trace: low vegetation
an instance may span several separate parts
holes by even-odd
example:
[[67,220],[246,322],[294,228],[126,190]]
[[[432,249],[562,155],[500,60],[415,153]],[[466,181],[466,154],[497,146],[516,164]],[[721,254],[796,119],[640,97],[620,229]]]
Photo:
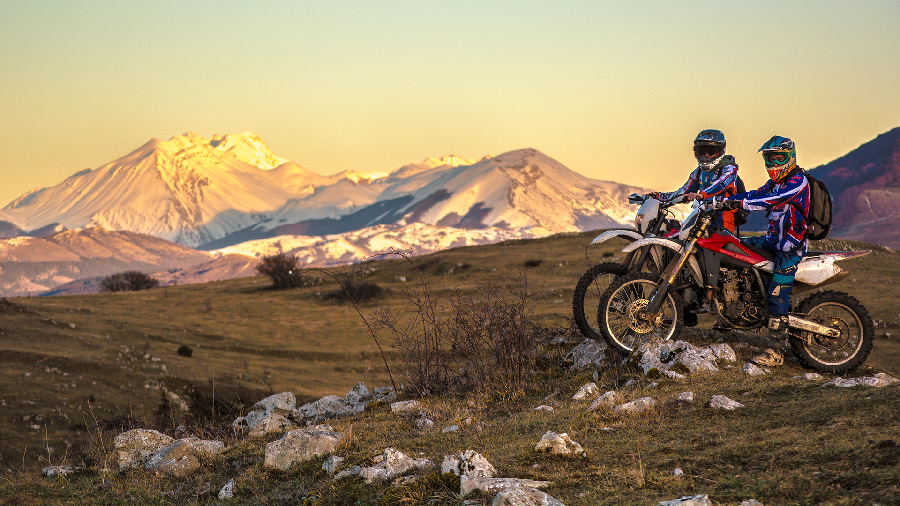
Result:
[[121,292],[146,290],[158,287],[160,283],[157,279],[149,275],[139,271],[128,271],[114,274],[113,274],[101,280],[101,292]]
[[[574,234],[451,250],[415,259],[387,259],[356,265],[353,276],[385,288],[380,298],[337,305],[323,300],[321,293],[336,289],[346,269],[334,269],[322,282],[274,292],[262,277],[110,295],[0,299],[0,410],[0,504],[216,504],[219,488],[233,478],[237,504],[460,504],[458,482],[436,475],[398,487],[367,485],[357,479],[333,483],[316,459],[283,472],[266,469],[262,463],[265,444],[278,436],[239,440],[229,425],[255,402],[272,393],[293,391],[301,404],[329,394],[343,395],[359,380],[371,387],[391,385],[388,367],[406,387],[404,398],[419,398],[435,422],[434,430],[419,430],[411,419],[394,416],[386,404],[373,405],[360,416],[327,422],[353,437],[341,449],[349,464],[367,465],[389,445],[440,464],[441,457],[471,448],[485,455],[503,476],[554,481],[546,491],[566,504],[650,504],[687,495],[708,493],[716,504],[737,504],[752,497],[766,504],[899,504],[900,387],[836,389],[795,377],[808,372],[792,360],[765,377],[749,377],[736,368],[680,380],[652,380],[619,360],[598,371],[570,372],[561,359],[580,339],[569,323],[571,289],[588,264],[619,258],[620,243],[587,248],[595,234]],[[896,305],[900,253],[878,248],[872,255],[845,262],[853,274],[834,288],[850,292],[867,306],[877,321],[875,349],[866,364],[851,375],[869,376],[882,370],[900,378],[900,328]],[[111,440],[119,432],[137,427],[154,428],[177,438],[189,435],[225,441],[226,453],[201,460],[201,469],[184,480],[158,476],[143,471],[103,472],[115,468]],[[655,409],[636,418],[608,412],[586,414],[584,405],[570,400],[574,392],[590,380],[631,400],[650,394],[662,401]],[[706,318],[682,337],[698,345],[728,341],[743,362],[767,344],[760,333],[716,333]],[[589,452],[586,460],[556,457],[532,450],[546,430],[566,432]],[[715,412],[703,404],[714,394],[726,395],[748,406],[737,412]],[[87,467],[86,471],[64,479],[39,477],[40,468],[51,464]],[[522,266],[550,251],[554,256],[535,269]],[[676,394],[693,390],[695,404],[674,402]],[[834,241],[814,246],[818,249],[847,249],[848,244]],[[540,404],[552,405],[553,411],[532,411]],[[459,425],[459,432],[441,433],[449,425]],[[177,393],[184,407],[164,393]],[[486,504],[490,496],[469,497]]]
[[298,257],[294,254],[281,252],[273,255],[263,256],[257,265],[256,270],[259,274],[270,278],[274,289],[294,288],[304,286],[304,278],[302,274],[303,267]]

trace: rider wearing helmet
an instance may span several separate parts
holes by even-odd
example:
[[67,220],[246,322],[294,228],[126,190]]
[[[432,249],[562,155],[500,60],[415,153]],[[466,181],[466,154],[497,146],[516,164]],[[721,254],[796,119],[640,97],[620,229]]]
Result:
[[[694,154],[698,164],[697,168],[691,172],[687,181],[680,189],[672,192],[651,192],[646,196],[663,200],[669,200],[680,190],[684,195],[684,202],[696,199],[704,200],[716,196],[720,198],[732,196],[737,193],[737,176],[738,166],[733,156],[725,154],[726,142],[722,131],[711,129],[707,129],[700,132],[694,140]],[[717,224],[735,233],[735,211],[727,211],[722,213]]]
[[[760,188],[725,199],[725,207],[741,208],[748,211],[766,210],[770,212],[766,235],[743,239],[744,243],[750,246],[774,252],[776,256],[774,273],[768,287],[769,325],[770,338],[781,344],[787,336],[789,298],[798,264],[806,253],[808,248],[806,217],[809,213],[810,193],[808,181],[801,168],[797,166],[795,145],[791,139],[774,135],[759,150],[762,154],[770,180]],[[780,350],[767,349],[765,353],[753,359],[758,364],[771,366],[783,364],[783,354]]]

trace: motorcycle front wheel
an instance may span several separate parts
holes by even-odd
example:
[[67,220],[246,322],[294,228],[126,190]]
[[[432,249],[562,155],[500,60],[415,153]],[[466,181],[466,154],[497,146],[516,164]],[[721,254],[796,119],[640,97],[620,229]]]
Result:
[[572,305],[574,322],[585,337],[597,340],[603,339],[603,335],[599,328],[591,325],[586,315],[589,314],[593,315],[602,296],[614,279],[627,273],[627,267],[623,264],[616,262],[604,262],[591,267],[582,275],[577,284],[573,296]]
[[652,295],[660,283],[659,278],[648,273],[639,272],[626,275],[614,281],[601,298],[598,309],[598,324],[607,342],[621,354],[628,355],[642,343],[670,340],[681,332],[683,325],[683,312],[681,303],[670,293],[666,295],[659,313],[651,320],[641,319],[641,311],[647,306]]
[[799,332],[799,336],[792,335],[790,341],[793,352],[803,364],[819,372],[842,374],[851,370],[863,363],[872,349],[874,336],[874,324],[866,308],[855,298],[845,293],[834,291],[823,291],[815,294],[802,301],[797,309],[802,317],[828,327],[840,330],[840,335],[833,338],[805,332]]

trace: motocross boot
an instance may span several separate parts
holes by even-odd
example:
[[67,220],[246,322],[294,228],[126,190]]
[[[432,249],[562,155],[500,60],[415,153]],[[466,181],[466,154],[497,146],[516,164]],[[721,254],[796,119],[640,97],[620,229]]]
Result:
[[766,349],[763,353],[753,358],[752,362],[761,366],[773,367],[782,365],[784,360],[784,343],[788,336],[788,315],[772,316],[768,321],[769,337],[770,341],[777,343],[775,347]]

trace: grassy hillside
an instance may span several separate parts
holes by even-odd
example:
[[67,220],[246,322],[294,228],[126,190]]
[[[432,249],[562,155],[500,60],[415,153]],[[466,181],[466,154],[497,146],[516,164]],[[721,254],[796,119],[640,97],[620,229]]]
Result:
[[[115,294],[0,300],[0,470],[17,479],[0,485],[0,497],[16,494],[36,500],[87,494],[99,478],[89,477],[52,485],[29,478],[44,465],[85,457],[92,443],[121,429],[154,424],[173,433],[179,422],[208,427],[211,435],[221,426],[270,393],[293,391],[300,402],[331,394],[343,395],[359,380],[371,387],[391,384],[377,345],[354,306],[328,301],[322,296],[338,286],[325,274],[313,273],[322,283],[295,290],[273,291],[263,277]],[[786,488],[798,498],[819,497],[869,497],[874,501],[886,493],[899,503],[896,450],[900,388],[841,391],[821,388],[791,378],[806,371],[792,362],[765,379],[752,379],[734,371],[723,376],[690,378],[686,383],[666,383],[652,394],[665,398],[691,388],[699,400],[720,392],[752,406],[743,414],[715,414],[700,406],[684,407],[671,403],[638,420],[581,416],[584,408],[561,403],[551,415],[529,412],[556,388],[561,400],[568,399],[589,377],[554,376],[515,399],[485,396],[464,400],[429,399],[444,426],[469,416],[487,423],[488,431],[463,430],[459,435],[424,434],[413,438],[410,422],[393,418],[384,406],[358,419],[336,422],[334,427],[353,431],[355,459],[373,455],[392,444],[408,452],[425,452],[433,459],[471,447],[484,454],[508,476],[557,480],[551,493],[567,504],[595,504],[601,499],[624,504],[644,504],[693,490],[732,498],[767,497],[765,490]],[[617,259],[622,244],[587,247],[596,232],[449,250],[413,259],[437,297],[472,292],[478,282],[509,289],[526,277],[536,320],[547,326],[569,326],[571,291],[581,273],[592,263]],[[857,376],[883,371],[900,376],[899,253],[857,243],[823,241],[816,249],[873,248],[873,254],[843,263],[854,273],[833,288],[849,292],[864,303],[877,321],[875,349]],[[214,460],[197,480],[215,483],[235,474],[232,459],[249,459],[243,492],[263,503],[277,503],[266,490],[289,482],[305,490],[317,487],[318,478],[293,471],[283,475],[260,470],[262,441],[245,443]],[[384,299],[361,307],[365,316],[378,307],[410,311],[404,292],[419,276],[406,260],[393,258],[331,270],[387,289]],[[107,499],[130,494],[141,502],[161,501],[159,494],[180,486],[170,480],[127,475],[105,478]],[[531,449],[545,430],[567,431],[591,453],[590,463],[577,463],[534,454]],[[759,334],[715,335],[707,331],[713,322],[701,319],[701,325],[681,336],[698,344],[718,336],[733,344],[744,361],[765,343]],[[161,383],[191,402],[192,413],[174,416],[155,387]],[[402,359],[385,332],[375,332],[395,372]],[[617,369],[603,372],[607,387],[621,387],[635,372]],[[689,479],[673,480],[672,468],[683,467]],[[190,358],[176,353],[183,344],[192,349]],[[209,502],[209,494],[197,494],[191,500]]]

